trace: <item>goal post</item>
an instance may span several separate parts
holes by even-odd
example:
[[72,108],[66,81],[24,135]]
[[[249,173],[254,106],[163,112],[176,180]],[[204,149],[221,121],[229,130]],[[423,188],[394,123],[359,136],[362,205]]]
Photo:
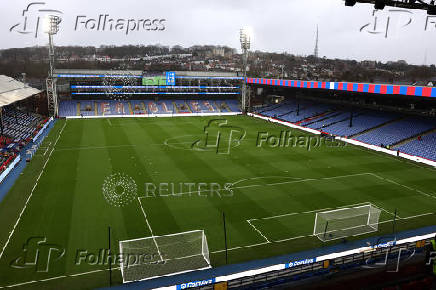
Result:
[[317,237],[324,242],[331,240],[354,236],[377,231],[378,227],[381,210],[370,204],[360,206],[343,208],[316,213],[314,227],[313,235]]
[[207,269],[211,267],[209,256],[209,252],[206,235],[203,230],[192,231],[160,236],[153,236],[131,240],[119,241],[120,253],[119,262],[123,280],[123,283],[151,279],[156,277],[173,275],[191,271]]

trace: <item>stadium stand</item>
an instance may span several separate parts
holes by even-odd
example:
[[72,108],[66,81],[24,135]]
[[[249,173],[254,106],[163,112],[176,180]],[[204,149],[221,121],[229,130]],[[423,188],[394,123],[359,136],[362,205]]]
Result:
[[82,100],[65,100],[60,103],[59,110],[60,117],[79,116],[116,116],[127,115],[150,114],[194,113],[236,112],[240,112],[239,104],[237,100],[166,100],[157,102],[149,100],[100,100],[96,101]]
[[4,135],[11,138],[17,141],[20,140],[25,140],[31,137],[34,132],[39,124],[42,120],[42,117],[36,114],[25,113],[20,111],[16,109],[5,107],[3,118],[4,124],[3,136]]
[[323,129],[323,131],[334,135],[343,136],[350,136],[355,135],[380,125],[398,118],[398,116],[394,114],[377,112],[368,112],[356,113],[352,121],[352,125],[350,128],[350,116],[349,112],[344,115],[348,114],[348,118],[333,124]]
[[[297,104],[295,100],[288,100],[278,105],[277,104],[264,106],[256,109],[256,112],[266,116],[275,118],[302,126],[321,131],[332,135],[352,138],[368,144],[392,148],[411,155],[423,157],[432,160],[436,160],[436,133],[431,132],[436,126],[436,119],[431,119],[404,115],[399,113],[363,109],[354,111],[352,115],[351,111],[343,108],[337,108],[333,105],[316,103],[312,101],[302,100],[299,103],[299,111],[297,114]],[[422,135],[424,136],[420,140],[413,138]],[[351,116],[353,118],[350,127],[350,120]]]
[[264,115],[271,117],[278,117],[283,120],[291,122],[296,122],[300,121],[325,113],[330,109],[330,105],[321,104],[317,104],[310,102],[301,102],[299,109],[297,102],[293,101],[288,101],[279,106],[275,106],[266,110],[263,108],[257,112],[260,112]]
[[426,119],[422,119],[417,117],[409,117],[402,120],[381,127],[356,137],[355,139],[369,144],[377,145],[390,146],[395,144],[401,141],[412,137],[420,134],[436,127],[436,121],[431,121]]
[[432,160],[436,160],[436,132],[428,135],[424,136],[419,139],[415,139],[411,141],[397,147],[395,148],[403,152],[412,155],[423,157]]

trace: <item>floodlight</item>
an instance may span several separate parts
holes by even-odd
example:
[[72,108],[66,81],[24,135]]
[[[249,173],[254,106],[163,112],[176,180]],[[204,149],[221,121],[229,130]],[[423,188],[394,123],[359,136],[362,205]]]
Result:
[[46,15],[43,20],[43,29],[44,33],[46,33],[50,35],[56,35],[59,30],[59,25],[61,21],[61,18],[57,16],[53,15]]
[[241,47],[243,50],[247,50],[250,49],[251,40],[252,36],[252,29],[249,27],[245,27],[240,30],[240,37]]

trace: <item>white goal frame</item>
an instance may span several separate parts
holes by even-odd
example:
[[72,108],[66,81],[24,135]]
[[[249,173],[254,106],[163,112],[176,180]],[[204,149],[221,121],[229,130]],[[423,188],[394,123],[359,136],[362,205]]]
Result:
[[[207,239],[204,230],[192,230],[194,231],[189,231],[171,234],[167,235],[155,236],[151,236],[143,238],[132,239],[119,241],[120,257],[120,268],[123,280],[123,283],[128,283],[136,281],[143,281],[152,279],[164,276],[171,276],[193,271],[209,269],[211,268]],[[159,256],[159,260],[154,262],[165,263],[178,260],[184,260],[188,261],[190,259],[197,258],[201,256],[204,261],[202,266],[198,267],[192,267],[178,271],[171,272],[151,276],[143,275],[145,276],[137,279],[130,279],[126,277],[126,269],[130,266],[127,260],[127,266],[125,258],[129,256],[123,249],[127,248],[122,244],[126,244],[134,242],[147,241],[151,241],[155,245],[157,253]],[[196,234],[201,235],[201,249],[199,249],[200,253],[180,257],[176,256],[163,257],[167,253],[162,253],[162,244],[159,248],[159,240],[164,238],[168,238],[180,236],[185,235]],[[141,266],[141,264],[132,266]]]
[[[370,203],[362,205],[351,207],[345,207],[327,211],[320,212],[316,212],[315,220],[314,225],[313,236],[315,236],[324,242],[342,238],[345,238],[349,236],[356,236],[378,231],[379,220],[382,210],[376,207]],[[328,230],[328,221],[337,221],[349,219],[353,218],[353,212],[357,211],[361,211],[367,207],[367,216],[366,223],[362,223],[359,225],[350,226],[350,227],[339,228],[332,230]],[[330,215],[332,215],[336,212],[339,213],[341,212],[346,214],[349,213],[349,216],[342,218],[327,217]],[[319,219],[324,219],[326,222],[324,231],[320,231],[319,227]],[[351,231],[356,229],[358,232],[350,234],[346,234],[347,231]],[[326,240],[326,234],[329,234],[329,238]],[[355,217],[363,216],[358,214],[354,216]],[[358,231],[359,228],[363,228],[361,232]],[[336,236],[332,236],[332,233],[338,234]]]

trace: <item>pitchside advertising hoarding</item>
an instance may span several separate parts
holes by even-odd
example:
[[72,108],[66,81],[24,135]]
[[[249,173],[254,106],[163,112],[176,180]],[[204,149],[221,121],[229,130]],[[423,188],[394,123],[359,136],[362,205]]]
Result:
[[145,86],[175,86],[175,82],[176,76],[175,72],[165,72],[165,77],[161,76],[143,76],[142,80],[142,84]]
[[309,258],[311,259],[306,259],[295,261],[293,261],[289,263],[285,264],[285,268],[290,268],[301,265],[305,265],[315,263],[317,259],[315,258]]
[[216,282],[216,280],[217,279],[213,278],[211,279],[196,281],[189,282],[178,285],[176,287],[177,290],[185,289],[199,287],[212,284]]
[[166,86],[167,84],[166,78],[164,77],[156,76],[158,77],[150,77],[144,76],[142,79],[142,85],[145,86]]
[[176,76],[175,72],[166,72],[166,85],[173,86],[175,86],[175,82]]

